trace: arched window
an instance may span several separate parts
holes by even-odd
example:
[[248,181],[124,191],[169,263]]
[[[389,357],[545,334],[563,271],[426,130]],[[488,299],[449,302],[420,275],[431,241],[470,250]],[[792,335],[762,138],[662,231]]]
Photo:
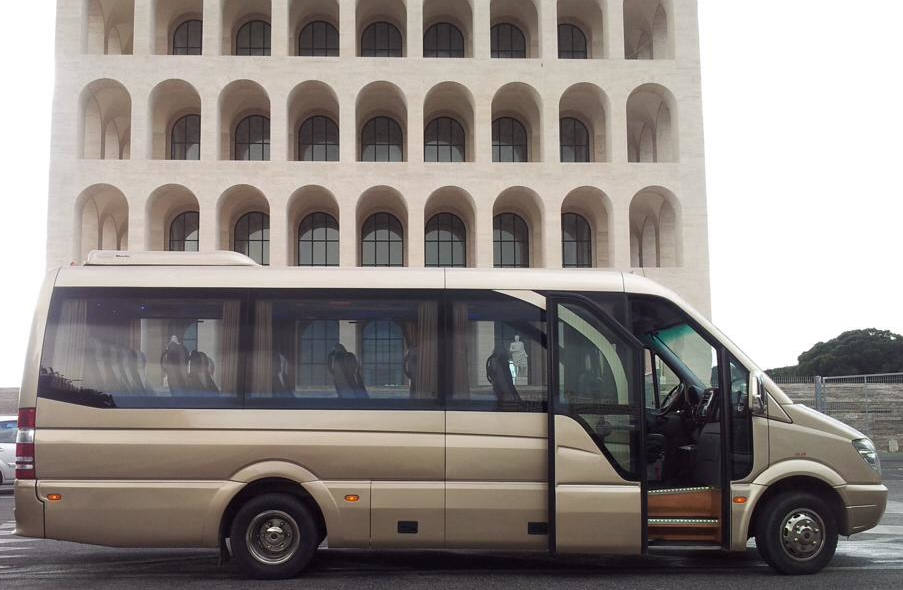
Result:
[[493,147],[493,162],[525,162],[529,161],[527,134],[523,124],[511,117],[502,117],[495,120],[492,127]]
[[178,215],[172,222],[170,226],[168,250],[176,252],[195,252],[199,251],[199,213],[194,211],[189,211]]
[[559,59],[587,59],[589,56],[586,36],[580,28],[571,24],[559,24],[558,29],[558,43]]
[[530,264],[529,251],[529,239],[527,223],[519,216],[511,213],[506,213],[495,216],[493,224],[494,256],[494,266],[498,268],[528,268]]
[[339,266],[339,228],[337,220],[330,214],[319,212],[308,215],[303,219],[299,227],[298,266]]
[[393,119],[388,117],[376,117],[367,122],[363,128],[361,142],[361,162],[402,162],[404,159],[403,134],[401,126]]
[[324,21],[316,21],[308,24],[303,28],[299,36],[298,55],[303,56],[339,57],[339,34],[337,30],[331,23]]
[[497,58],[508,59],[513,58],[522,59],[527,57],[526,48],[526,40],[524,34],[519,28],[512,24],[508,23],[501,23],[491,27],[491,58]]
[[465,57],[465,52],[464,37],[461,31],[454,25],[450,23],[438,23],[429,27],[424,36],[424,57],[429,58],[461,58]]
[[298,159],[302,161],[320,161],[335,162],[339,161],[339,136],[338,127],[332,119],[324,116],[315,116],[307,119],[302,125],[299,132]]
[[328,368],[329,354],[340,341],[339,328],[339,322],[335,320],[315,320],[309,322],[301,331],[299,339],[296,384],[299,387],[329,386],[333,384],[331,373]]
[[203,25],[201,20],[187,20],[178,26],[173,33],[172,46],[172,55],[202,55]]
[[465,225],[461,219],[452,213],[441,213],[432,217],[426,225],[425,238],[425,263],[427,267],[466,267],[467,263],[466,254],[466,230]]
[[269,56],[271,53],[271,28],[269,23],[259,20],[254,20],[243,25],[238,31],[236,36],[235,55],[242,56]]
[[399,267],[404,265],[404,238],[402,225],[396,217],[388,213],[377,213],[368,218],[364,224],[361,237],[361,257],[362,265],[367,267],[376,266]]
[[447,117],[440,117],[431,121],[426,128],[424,147],[424,162],[462,162],[466,161],[465,132],[461,124],[454,119]]
[[269,215],[261,212],[252,212],[246,214],[239,219],[235,226],[234,235],[234,251],[248,256],[257,263],[264,265],[269,265]]
[[583,163],[590,162],[590,156],[589,133],[585,125],[580,120],[573,118],[568,117],[560,119],[560,161],[564,163]]
[[562,216],[562,230],[563,264],[564,268],[589,268],[593,266],[592,243],[591,227],[587,220],[580,215],[573,213],[567,213]]
[[392,24],[384,21],[371,23],[363,32],[361,42],[361,57],[403,57],[403,45],[402,36],[398,28]]
[[402,329],[396,322],[389,320],[370,321],[365,325],[362,335],[362,348],[361,363],[364,383],[371,388],[404,386],[406,381],[404,371],[405,343]]
[[270,157],[270,121],[268,117],[253,115],[242,120],[237,126],[235,136],[235,160],[256,161],[268,161]]
[[200,160],[200,133],[201,119],[200,115],[193,114],[184,116],[176,121],[172,128],[171,134],[170,151],[170,160]]

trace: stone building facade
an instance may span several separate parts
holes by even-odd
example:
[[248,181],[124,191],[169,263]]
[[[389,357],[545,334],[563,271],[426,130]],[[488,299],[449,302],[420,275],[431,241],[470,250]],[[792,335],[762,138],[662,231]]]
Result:
[[271,266],[342,265],[593,267],[639,270],[675,289],[704,311],[710,310],[709,269],[697,11],[696,0],[58,0],[56,96],[54,103],[49,219],[48,265],[78,264],[91,249],[154,250],[240,250]]

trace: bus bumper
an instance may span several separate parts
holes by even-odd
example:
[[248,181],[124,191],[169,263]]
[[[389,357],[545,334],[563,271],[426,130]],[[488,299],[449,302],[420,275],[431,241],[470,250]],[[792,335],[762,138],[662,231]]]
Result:
[[865,531],[874,527],[879,523],[886,509],[888,490],[882,483],[874,485],[850,485],[840,486],[837,490],[843,499],[846,513],[846,525],[845,530],[840,530],[841,534],[846,536]]
[[15,501],[15,506],[14,510],[16,523],[15,535],[26,537],[45,538],[44,519],[44,505],[37,495],[37,482],[33,480],[17,480],[14,487]]

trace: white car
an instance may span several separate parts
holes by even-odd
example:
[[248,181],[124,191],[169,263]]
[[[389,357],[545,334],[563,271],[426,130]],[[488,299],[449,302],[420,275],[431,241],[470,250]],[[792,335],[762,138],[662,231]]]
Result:
[[15,453],[17,429],[17,416],[0,416],[0,485],[12,485],[15,479]]

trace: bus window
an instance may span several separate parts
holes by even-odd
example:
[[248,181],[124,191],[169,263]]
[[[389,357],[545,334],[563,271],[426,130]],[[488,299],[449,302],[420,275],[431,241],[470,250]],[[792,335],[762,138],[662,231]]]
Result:
[[638,479],[641,467],[640,440],[641,401],[634,395],[635,367],[634,353],[626,343],[595,319],[593,315],[578,305],[566,303],[557,305],[558,327],[558,361],[559,391],[556,406],[559,413],[570,416],[584,427],[622,475],[630,479]]
[[729,362],[730,370],[730,431],[732,451],[732,480],[742,480],[751,472],[753,464],[753,439],[751,415],[749,409],[749,385],[750,373],[735,359],[731,357]]
[[52,302],[39,379],[39,395],[46,398],[96,407],[164,408],[169,407],[227,408],[241,405],[237,392],[240,314],[240,299],[200,293],[174,295],[152,291],[111,293],[94,289],[77,291],[64,290],[57,292]]
[[545,412],[547,400],[546,324],[544,311],[528,303],[495,293],[465,294],[451,294],[452,368],[452,387],[449,409],[462,409],[533,412]]
[[377,298],[357,293],[333,292],[326,293],[302,292],[259,297],[254,303],[253,338],[247,399],[247,407],[391,409],[432,409],[438,405],[438,349],[439,299],[418,295],[385,293]]

